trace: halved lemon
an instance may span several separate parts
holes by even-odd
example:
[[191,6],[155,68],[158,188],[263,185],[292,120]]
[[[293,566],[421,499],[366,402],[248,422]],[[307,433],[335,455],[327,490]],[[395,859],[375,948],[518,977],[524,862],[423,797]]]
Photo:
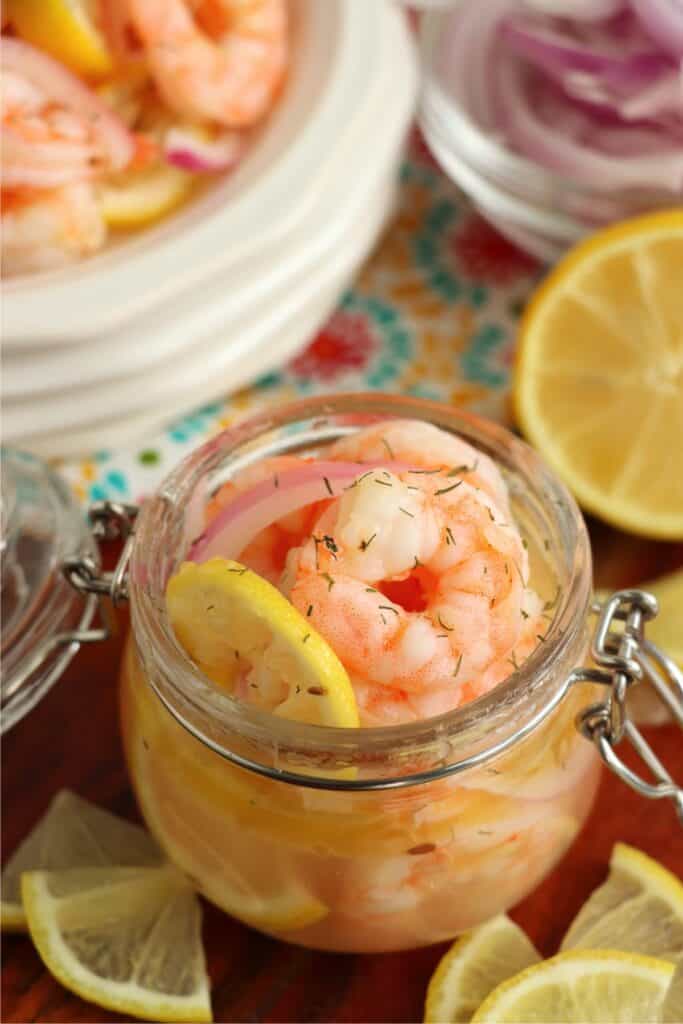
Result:
[[64,986],[82,998],[119,1013],[129,1014],[153,1021],[208,1021],[212,1020],[208,981],[201,938],[201,908],[190,884],[176,869],[167,864],[156,868],[86,868],[56,872],[36,871],[22,874],[22,895],[31,937],[45,965]]
[[662,1007],[674,970],[673,965],[663,960],[611,950],[575,951],[560,954],[530,967],[499,985],[482,1004],[472,1018],[473,1022],[487,1022],[491,1024],[519,1024],[523,1022],[537,1022],[545,1024],[617,1024],[624,1022],[654,1023],[661,1020]]
[[151,223],[164,217],[183,202],[189,195],[197,180],[195,175],[169,165],[156,163],[150,167],[130,170],[111,176],[97,186],[97,194],[101,212],[109,226],[119,228],[132,228]]
[[465,1024],[492,990],[505,980],[540,960],[539,954],[521,929],[503,914],[456,940],[440,961],[430,981],[427,993],[424,1019],[426,1024]]
[[12,931],[25,930],[27,926],[25,913],[21,901],[21,876],[23,872],[41,869],[54,870],[88,867],[119,866],[146,866],[160,864],[164,858],[159,848],[147,831],[139,826],[124,820],[92,804],[68,790],[61,790],[53,799],[46,813],[9,858],[2,872],[2,901],[0,905],[2,929]]
[[662,539],[683,539],[683,360],[683,210],[671,210],[640,217],[603,230],[576,246],[551,272],[528,307],[521,324],[514,384],[514,404],[521,428],[588,511],[625,530]]
[[326,726],[358,727],[359,719],[354,692],[346,670],[329,644],[275,587],[251,570],[237,562],[217,557],[201,564],[184,563],[168,584],[166,598],[171,623],[179,641],[190,656],[209,678],[231,690],[240,682],[249,701],[284,718]]
[[97,24],[98,0],[6,0],[5,7],[6,16],[22,38],[59,60],[76,72],[88,76],[104,76],[111,72],[114,63],[106,41]]
[[622,843],[616,843],[610,861],[610,870],[606,882],[593,892],[571,925],[562,943],[562,949],[593,949],[618,946],[622,950],[655,956],[677,965],[677,971],[665,1004],[664,1020],[683,1021],[683,882],[656,861],[637,849]]

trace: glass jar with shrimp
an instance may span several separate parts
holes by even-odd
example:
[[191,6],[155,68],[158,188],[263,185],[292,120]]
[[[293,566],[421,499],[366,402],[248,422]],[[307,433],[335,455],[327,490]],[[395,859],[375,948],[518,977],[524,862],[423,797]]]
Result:
[[[576,836],[590,809],[599,779],[600,759],[617,761],[611,746],[623,701],[606,683],[637,674],[633,647],[616,653],[609,621],[627,619],[619,635],[630,637],[651,609],[640,592],[615,595],[601,619],[602,668],[586,669],[592,567],[587,533],[575,503],[530,448],[500,427],[435,403],[374,394],[310,399],[251,420],[220,435],[184,461],[142,510],[114,583],[126,577],[133,621],[121,675],[122,726],[129,769],[144,818],[171,858],[213,903],[258,929],[305,946],[338,951],[390,951],[445,940],[518,902],[544,878]],[[663,770],[649,795],[683,797]]]

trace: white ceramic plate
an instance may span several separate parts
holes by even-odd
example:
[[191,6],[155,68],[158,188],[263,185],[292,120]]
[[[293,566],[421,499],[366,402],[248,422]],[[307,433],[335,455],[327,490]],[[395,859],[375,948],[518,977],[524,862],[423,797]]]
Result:
[[[163,309],[139,317],[127,329],[67,347],[9,351],[4,356],[3,391],[10,408],[17,408],[16,400],[27,399],[35,408],[37,395],[82,388],[149,369],[167,359],[174,359],[197,344],[207,332],[202,325],[212,304],[217,304],[213,319],[222,323],[226,340],[230,345],[237,326],[273,301],[288,283],[304,273],[339,244],[335,234],[344,230],[355,195],[377,193],[376,179],[391,172],[414,97],[415,75],[410,76],[410,46],[398,17],[388,18],[377,53],[373,81],[367,86],[362,117],[355,117],[337,139],[316,178],[316,201],[301,222],[275,245],[267,246],[235,269],[222,269],[187,296],[165,303]],[[372,160],[368,159],[367,175],[349,178],[359,152],[366,150],[372,139]],[[396,66],[403,68],[397,81]]]
[[260,137],[235,173],[158,226],[118,243],[78,266],[9,281],[4,288],[3,325],[5,348],[70,343],[122,327],[143,311],[159,306],[165,299],[193,289],[212,269],[226,265],[226,251],[235,264],[255,248],[283,236],[310,203],[315,180],[316,159],[329,148],[344,123],[358,112],[354,82],[374,60],[373,50],[385,27],[391,0],[292,0],[296,55],[286,91]]

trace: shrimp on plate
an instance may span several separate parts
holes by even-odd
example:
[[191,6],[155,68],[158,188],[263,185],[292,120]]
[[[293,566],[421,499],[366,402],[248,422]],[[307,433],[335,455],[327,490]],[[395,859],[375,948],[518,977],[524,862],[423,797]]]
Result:
[[2,241],[3,269],[5,273],[21,273],[64,265],[98,250],[108,234],[91,181],[101,174],[125,167],[133,155],[133,140],[123,124],[82,83],[51,58],[21,40],[3,37],[0,43],[3,141],[1,164],[3,194]]
[[125,0],[131,24],[143,47],[151,74],[161,95],[172,110],[189,118],[207,118],[227,127],[244,128],[251,126],[270,109],[283,82],[288,62],[288,20],[285,0]]
[[93,188],[87,181],[63,186],[59,189],[38,192],[20,191],[3,193],[2,237],[1,242],[3,268],[16,274],[32,271],[53,269],[70,263],[98,250],[104,242],[107,232]]
[[[439,432],[421,431],[422,424],[396,424],[390,429],[369,428],[333,446],[329,454],[371,461],[388,453],[400,460],[418,454],[421,465],[408,469],[371,468],[320,514],[309,537],[288,553],[281,588],[334,648],[351,676],[364,725],[382,725],[430,717],[452,709],[490,689],[498,679],[485,673],[511,654],[520,641],[529,598],[527,554],[516,526],[511,522],[504,484],[494,464],[462,441]],[[447,461],[426,451],[424,433],[447,450]],[[410,451],[411,430],[417,452]]]

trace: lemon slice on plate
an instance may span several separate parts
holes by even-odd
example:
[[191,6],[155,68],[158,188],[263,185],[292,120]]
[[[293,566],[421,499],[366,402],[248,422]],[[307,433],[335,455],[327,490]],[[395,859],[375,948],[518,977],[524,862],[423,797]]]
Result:
[[324,726],[357,727],[359,722],[355,695],[347,673],[333,649],[281,593],[267,581],[240,563],[217,557],[200,564],[184,563],[168,583],[166,597],[170,620],[179,642],[207,677],[231,690],[243,685],[246,700],[285,718]]
[[2,887],[1,920],[3,930],[25,930],[27,926],[21,899],[20,881],[22,872],[41,869],[56,870],[81,867],[126,866],[145,866],[159,864],[164,858],[155,842],[143,828],[119,818],[66,790],[62,790],[53,799],[46,813],[9,858],[2,872],[1,883]]
[[470,1021],[473,1014],[490,992],[503,981],[540,960],[539,954],[523,931],[505,915],[499,915],[456,941],[440,961],[430,981],[427,993],[424,1018],[425,1024],[462,1024]]
[[85,75],[102,76],[108,74],[113,68],[112,58],[105,39],[97,25],[98,0],[5,0],[5,14],[22,38],[54,57],[76,72]]
[[610,950],[567,952],[533,965],[497,987],[478,1009],[471,1020],[493,1024],[519,1024],[523,1022],[538,1022],[544,1024],[617,1024],[636,1021],[642,1024],[659,1021],[662,1007],[674,970],[672,965],[663,960]]
[[562,943],[562,949],[618,947],[622,950],[651,955],[671,961],[678,967],[665,1007],[664,1020],[683,1021],[683,883],[659,863],[637,849],[622,843],[616,843],[610,861],[610,871],[606,882],[593,892],[572,923]]
[[145,169],[126,171],[108,178],[97,186],[97,195],[102,215],[109,226],[117,228],[132,228],[151,223],[167,215],[188,197],[197,180],[195,175],[169,165],[155,164]]
[[683,343],[683,300],[681,270],[683,263],[683,209],[647,215],[604,229],[574,248],[549,275],[527,309],[521,325],[514,383],[514,404],[523,431],[589,511],[624,530],[662,539],[683,539]]
[[208,981],[201,938],[201,909],[191,886],[175,868],[166,865],[156,868],[86,868],[55,872],[26,872],[22,877],[22,894],[31,937],[45,965],[64,986],[82,998],[114,1011],[156,1021],[208,1021],[212,1020]]

